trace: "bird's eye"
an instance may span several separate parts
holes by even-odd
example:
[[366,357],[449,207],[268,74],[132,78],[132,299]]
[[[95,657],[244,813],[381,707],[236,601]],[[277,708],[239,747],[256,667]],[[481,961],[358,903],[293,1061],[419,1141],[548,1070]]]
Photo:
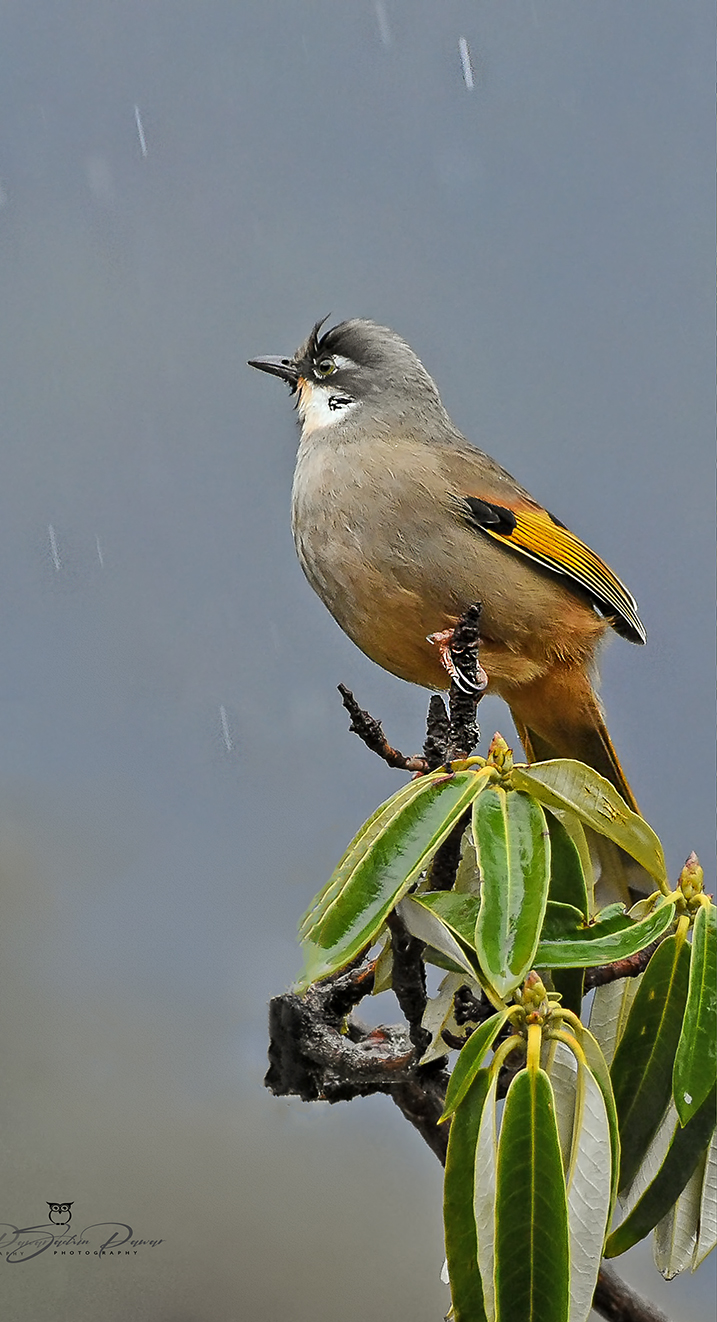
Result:
[[331,357],[322,357],[316,364],[316,369],[319,375],[325,378],[336,370],[336,364]]

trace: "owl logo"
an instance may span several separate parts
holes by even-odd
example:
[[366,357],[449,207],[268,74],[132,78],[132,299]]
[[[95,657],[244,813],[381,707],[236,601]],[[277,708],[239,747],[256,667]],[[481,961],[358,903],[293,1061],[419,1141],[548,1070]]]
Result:
[[71,1212],[72,1202],[66,1202],[62,1203],[56,1202],[48,1202],[50,1222],[56,1225],[65,1226],[69,1224],[71,1220]]

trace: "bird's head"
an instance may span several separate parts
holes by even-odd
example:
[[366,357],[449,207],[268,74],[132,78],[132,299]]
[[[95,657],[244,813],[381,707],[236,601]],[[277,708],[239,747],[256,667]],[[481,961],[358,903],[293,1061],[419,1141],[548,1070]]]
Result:
[[365,411],[373,422],[397,423],[419,413],[425,417],[434,414],[445,416],[435,384],[409,345],[393,331],[368,320],[356,319],[343,322],[321,334],[325,318],[314,326],[308,338],[291,357],[263,357],[249,360],[249,365],[282,378],[297,397],[297,406],[304,433],[345,423]]

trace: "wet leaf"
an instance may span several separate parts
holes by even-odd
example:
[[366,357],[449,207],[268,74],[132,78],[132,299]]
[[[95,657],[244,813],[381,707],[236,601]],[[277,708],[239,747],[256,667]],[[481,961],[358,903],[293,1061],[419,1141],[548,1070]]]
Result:
[[648,1234],[669,1211],[684,1189],[710,1142],[717,1116],[714,1089],[686,1126],[680,1127],[674,1108],[670,1108],[675,1121],[666,1154],[656,1174],[624,1220],[609,1236],[605,1249],[605,1257],[613,1257],[622,1253]]
[[481,1119],[489,1088],[489,1071],[483,1070],[476,1074],[452,1121],[447,1152],[444,1185],[444,1218],[446,1254],[455,1322],[485,1322],[486,1318],[477,1253],[477,1235],[474,1205],[476,1150]]
[[622,1153],[619,1188],[624,1189],[632,1181],[662,1118],[671,1094],[673,1065],[686,1003],[690,959],[688,945],[673,936],[666,939],[651,958],[632,1006],[623,1035],[612,1062],[611,1073],[619,1124]]
[[701,1195],[698,1242],[695,1248],[692,1268],[694,1272],[717,1244],[717,1131],[712,1136],[707,1153]]
[[[602,913],[589,925],[576,928],[557,939],[541,939],[535,957],[535,966],[548,968],[571,967],[590,967],[613,962],[636,954],[664,934],[674,921],[674,905],[664,903],[650,916],[638,922],[631,920],[627,914],[618,915],[613,912],[603,919]],[[560,912],[551,906],[549,920],[555,930],[556,923],[564,917],[567,925],[569,914],[563,913],[572,906],[559,905]]]
[[620,1140],[616,1107],[612,1083],[608,1067],[598,1042],[589,1030],[582,1026],[579,1032],[579,1040],[586,1058],[588,1067],[601,1090],[605,1104],[610,1134],[611,1174],[611,1213],[615,1205],[620,1164]]
[[452,1115],[471,1086],[486,1054],[493,1044],[498,1034],[506,1022],[507,1010],[492,1016],[477,1028],[473,1032],[459,1054],[450,1077],[441,1122]]
[[475,944],[481,966],[493,987],[503,998],[519,985],[533,964],[546,907],[550,875],[550,843],[544,814],[538,803],[528,795],[490,785],[473,804],[473,834],[482,876],[481,903],[475,930]]
[[622,978],[596,988],[591,1008],[589,1026],[604,1055],[607,1065],[611,1064],[617,1045],[621,1037],[635,996],[642,978],[641,974],[633,978]]
[[534,1072],[525,1069],[513,1079],[506,1098],[498,1150],[495,1222],[495,1285],[497,1317],[505,1322],[524,1318],[534,1322],[567,1322],[569,1315],[569,1252],[567,1202],[551,1083],[542,1068]]
[[407,783],[388,800],[383,803],[360,828],[337,865],[330,879],[314,899],[299,923],[299,937],[310,933],[323,919],[357,866],[370,850],[374,843],[409,802],[427,792],[429,784],[435,784],[441,773],[436,771],[429,777]]
[[583,866],[578,848],[561,820],[552,811],[545,814],[551,842],[551,858],[549,900],[574,906],[587,921],[589,914],[587,886]]
[[610,1163],[605,1160],[610,1147],[610,1128],[606,1105],[599,1084],[588,1068],[582,1065],[579,1069],[578,1101],[567,1185],[570,1252],[570,1322],[587,1322],[591,1309],[611,1207],[611,1180]]
[[666,1280],[671,1280],[691,1265],[698,1236],[701,1197],[707,1153],[705,1152],[676,1202],[654,1229],[653,1256],[656,1266]]
[[717,1075],[717,908],[712,905],[700,908],[695,919],[691,949],[689,980],[686,1009],[674,1064],[673,1095],[680,1121],[684,1125],[691,1118],[715,1083]]
[[420,1025],[431,1034],[431,1040],[421,1059],[420,1064],[425,1065],[433,1060],[447,1056],[450,1049],[442,1038],[444,1029],[459,1036],[461,1031],[454,1018],[454,1000],[456,991],[465,984],[465,979],[461,974],[448,973],[441,983],[436,996],[428,1000]]
[[454,891],[425,891],[415,896],[416,900],[437,915],[448,928],[471,950],[475,951],[475,927],[480,904],[479,898],[471,894],[458,894]]
[[336,871],[304,919],[301,928],[306,967],[299,989],[342,968],[374,939],[387,916],[485,785],[487,772],[465,771],[451,775],[431,776],[407,786],[363,827],[345,854]]
[[573,760],[561,759],[533,764],[529,767],[515,766],[513,773],[513,785],[528,792],[551,808],[572,810],[588,826],[612,840],[637,861],[657,880],[667,881],[663,851],[659,839],[642,817],[631,811],[613,786],[593,769]]
[[478,1249],[478,1263],[481,1276],[485,1311],[490,1322],[495,1319],[494,1267],[495,1263],[495,1214],[497,1147],[497,1094],[498,1074],[494,1073],[482,1111],[475,1157],[474,1207]]
[[476,969],[450,930],[440,917],[420,902],[419,897],[407,896],[396,906],[396,911],[403,920],[411,935],[424,942],[435,951],[446,957],[454,967],[460,970],[472,980],[476,978]]
[[564,1170],[568,1170],[570,1159],[577,1092],[577,1062],[576,1057],[566,1044],[561,1041],[546,1039],[543,1044],[541,1063],[551,1081],[554,1097],[556,1121]]

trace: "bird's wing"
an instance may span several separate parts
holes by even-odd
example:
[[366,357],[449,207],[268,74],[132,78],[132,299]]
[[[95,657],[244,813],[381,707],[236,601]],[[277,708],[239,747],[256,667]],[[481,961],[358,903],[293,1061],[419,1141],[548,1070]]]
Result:
[[464,500],[469,522],[489,536],[543,566],[572,580],[588,592],[601,612],[609,616],[616,631],[633,642],[643,644],[646,640],[646,632],[637,612],[637,605],[632,595],[612,571],[589,547],[546,511],[526,502],[516,509],[468,495]]

